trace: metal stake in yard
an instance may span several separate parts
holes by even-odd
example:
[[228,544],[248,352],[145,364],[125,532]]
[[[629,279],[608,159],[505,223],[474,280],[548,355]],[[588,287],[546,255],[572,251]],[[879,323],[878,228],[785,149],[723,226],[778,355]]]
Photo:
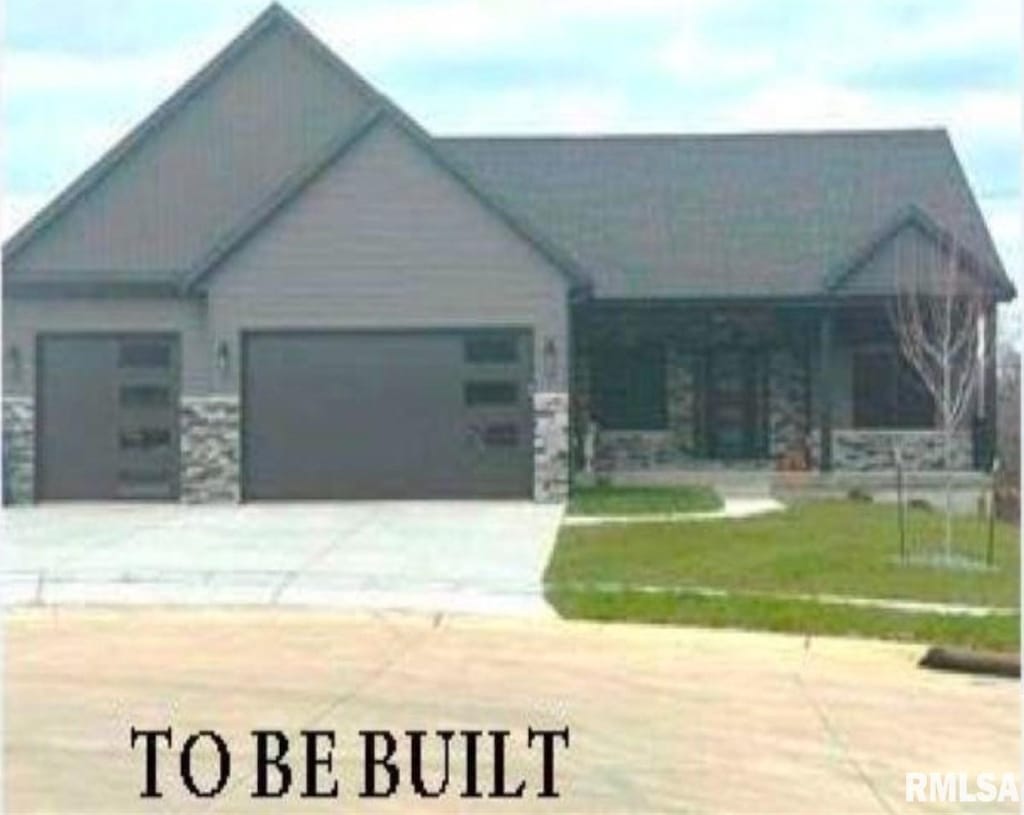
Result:
[[896,479],[898,518],[900,562],[906,564],[906,545],[904,505],[903,474],[901,450],[899,446],[894,446],[893,451],[894,459],[896,467]]
[[994,565],[994,543],[995,521],[996,487],[999,464],[998,456],[993,458],[988,500],[988,532],[986,558],[986,565],[990,567]]

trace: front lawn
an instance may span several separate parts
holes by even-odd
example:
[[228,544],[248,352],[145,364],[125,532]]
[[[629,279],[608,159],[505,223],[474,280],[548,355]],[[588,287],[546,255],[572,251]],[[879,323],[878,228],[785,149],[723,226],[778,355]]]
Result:
[[[898,537],[895,506],[878,504],[837,501],[798,505],[783,512],[748,519],[678,523],[651,523],[563,528],[546,573],[547,596],[559,612],[568,617],[733,626],[827,634],[854,634],[952,644],[1014,646],[1019,639],[1019,618],[968,618],[829,605],[776,595],[841,595],[1020,608],[1018,529],[1001,523],[996,526],[995,571],[940,568],[925,564],[901,565],[898,560]],[[910,510],[911,546],[941,540],[942,512]],[[958,551],[983,559],[985,551],[985,527],[978,519],[957,518]],[[736,593],[724,599],[672,594],[671,590],[688,587],[719,589]],[[669,589],[662,593],[648,591],[651,587]]]
[[574,486],[568,508],[569,514],[592,516],[604,515],[667,514],[713,511],[722,508],[721,498],[710,488],[705,486],[689,486],[667,487],[597,485],[593,486]]
[[1019,651],[1020,615],[992,617],[985,619],[929,613],[908,613],[881,609],[829,605],[807,601],[752,597],[712,597],[659,595],[635,592],[599,593],[555,591],[548,598],[564,618],[600,621],[620,621],[775,631],[824,636],[854,636],[970,648],[987,651],[1014,652]]

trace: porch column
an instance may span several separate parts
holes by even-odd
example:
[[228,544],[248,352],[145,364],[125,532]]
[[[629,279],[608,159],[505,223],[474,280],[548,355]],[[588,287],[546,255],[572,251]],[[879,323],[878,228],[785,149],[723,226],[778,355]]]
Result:
[[983,450],[981,455],[975,454],[975,459],[981,469],[990,470],[996,447],[998,395],[997,390],[997,304],[992,302],[986,312],[984,326],[984,359],[983,357],[981,408],[982,414],[981,439]]
[[819,389],[818,411],[819,439],[819,470],[829,472],[832,468],[832,411],[833,391],[832,352],[834,332],[834,310],[830,307],[826,307],[821,313],[819,325]]

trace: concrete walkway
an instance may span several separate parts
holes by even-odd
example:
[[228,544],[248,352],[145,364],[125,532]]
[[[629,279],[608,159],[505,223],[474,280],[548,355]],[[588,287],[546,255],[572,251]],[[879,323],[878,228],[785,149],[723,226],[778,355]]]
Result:
[[[820,815],[1018,811],[1015,803],[960,808],[948,803],[906,803],[906,772],[1020,773],[1020,682],[916,669],[923,648],[897,644],[679,628],[388,614],[346,616],[275,609],[193,611],[47,609],[9,613],[6,623],[4,803],[8,812],[143,813],[390,812],[473,813],[778,813]],[[410,751],[404,730],[509,729],[507,768],[510,783],[528,782],[523,800],[462,799],[465,752],[453,744],[451,794],[434,802],[414,798],[409,786]],[[205,727],[220,732],[230,745],[232,776],[220,797],[200,801],[184,794],[177,755],[187,735]],[[292,791],[281,801],[253,800],[253,728],[282,729],[291,740]],[[359,800],[362,772],[359,729],[396,731],[402,788],[389,800]],[[302,728],[335,731],[334,765],[322,775],[339,781],[338,800],[303,800]],[[129,748],[130,726],[174,729],[174,754],[162,750],[159,773],[163,799],[139,800],[145,770],[141,754]],[[570,748],[556,751],[557,799],[537,799],[541,756],[525,746],[527,727],[571,730]],[[195,750],[195,775],[206,784],[215,777],[216,752],[207,744]],[[425,774],[433,787],[441,774],[441,751],[432,735],[425,748]],[[494,755],[489,748],[478,757],[479,776],[489,788]]]
[[543,600],[541,578],[556,537],[563,507],[522,502],[443,502],[276,503],[235,506],[204,506],[117,504],[58,504],[4,510],[0,516],[3,544],[0,590],[6,605],[45,604],[274,605],[539,615],[552,614]]
[[647,523],[669,523],[747,518],[783,510],[786,506],[772,497],[724,496],[723,507],[717,510],[682,513],[671,513],[593,516],[573,515],[566,515],[562,524],[569,526],[588,526],[612,524]]

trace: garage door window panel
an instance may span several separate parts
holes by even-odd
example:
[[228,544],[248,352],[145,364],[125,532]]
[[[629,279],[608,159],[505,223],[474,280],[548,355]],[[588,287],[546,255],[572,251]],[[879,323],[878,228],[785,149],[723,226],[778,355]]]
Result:
[[172,435],[169,429],[164,427],[144,427],[142,428],[134,428],[122,429],[120,435],[120,446],[122,450],[136,450],[141,451],[164,450],[171,448]]
[[486,425],[483,432],[483,441],[486,447],[493,449],[505,449],[516,448],[519,443],[519,426],[514,423],[508,422],[504,423],[494,423]]
[[515,405],[518,401],[518,388],[516,382],[499,381],[471,381],[466,383],[464,390],[464,400],[467,407],[486,406],[504,406]]

